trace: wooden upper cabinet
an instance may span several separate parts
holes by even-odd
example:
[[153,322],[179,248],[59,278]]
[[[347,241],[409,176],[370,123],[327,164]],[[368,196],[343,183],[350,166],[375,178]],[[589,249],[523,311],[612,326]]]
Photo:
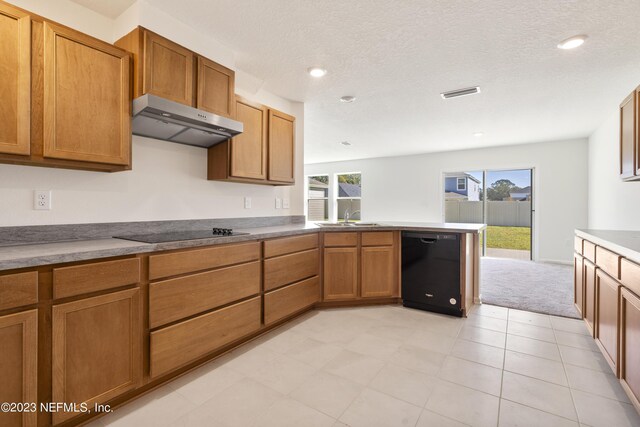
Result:
[[142,62],[143,67],[142,80],[142,94],[152,94],[187,105],[193,106],[193,85],[194,75],[193,71],[194,61],[194,54],[189,50],[171,41],[145,29],[143,33],[143,44],[144,48]]
[[3,3],[0,6],[0,56],[1,59],[0,74],[0,153],[24,155],[30,155],[30,138],[31,56],[31,20],[27,13]]
[[[37,340],[37,310],[33,310],[0,317],[0,341],[2,348],[0,355],[0,402],[7,402],[24,403],[37,402],[37,357],[38,353]],[[37,412],[10,412],[0,411],[0,426],[37,426]]]
[[[90,407],[97,403],[103,403],[119,395],[140,385],[142,377],[142,327],[139,289],[131,289],[53,306],[52,319],[53,340],[52,345],[52,397],[54,402],[63,402],[80,404],[84,402]],[[52,421],[56,424],[74,416],[72,412],[54,412]]]
[[263,180],[267,178],[267,120],[268,112],[265,106],[248,101],[237,96],[235,109],[236,113],[236,120],[242,122],[244,126],[243,133],[233,138],[230,142],[231,146],[230,155],[230,175],[234,177],[257,179]]
[[620,155],[620,163],[619,167],[620,177],[624,179],[631,179],[638,175],[638,169],[640,165],[638,162],[638,109],[638,90],[634,90],[620,105],[620,141],[619,145]]
[[229,140],[211,147],[208,152],[208,179],[254,183],[272,185],[290,185],[294,183],[294,171],[295,155],[294,146],[295,118],[264,106],[236,96],[235,101],[235,119],[243,123],[244,128],[243,133]]
[[129,53],[125,51],[76,31],[45,21],[44,26],[44,142],[43,157],[118,165],[129,165],[131,158],[131,105],[130,98],[131,62]]
[[276,110],[269,109],[269,128],[268,132],[269,146],[269,157],[268,180],[289,183],[294,183],[295,145],[295,117],[280,112]]
[[196,104],[197,108],[230,118],[234,116],[236,104],[234,92],[235,84],[235,73],[234,71],[201,56],[197,56],[197,91]]

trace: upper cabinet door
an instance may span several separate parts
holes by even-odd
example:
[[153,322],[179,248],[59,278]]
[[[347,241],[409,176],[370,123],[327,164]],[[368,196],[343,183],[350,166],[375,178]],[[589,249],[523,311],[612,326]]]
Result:
[[76,31],[45,21],[44,26],[44,144],[43,151],[44,157],[119,165],[129,165],[131,154],[131,104],[130,100],[131,66],[130,55],[125,51]]
[[29,15],[2,2],[0,9],[0,70],[0,153],[26,155],[30,155],[30,126],[31,42],[31,23]]
[[268,180],[273,181],[292,183],[294,182],[295,142],[294,136],[295,130],[295,118],[275,110],[269,110],[269,173]]
[[253,103],[238,97],[236,101],[236,120],[242,122],[244,126],[243,133],[233,138],[232,141],[230,159],[230,175],[236,177],[266,180],[267,172],[267,119],[268,113],[266,108],[262,105]]
[[235,85],[235,72],[225,67],[198,55],[197,102],[197,108],[231,118],[235,115],[235,101],[234,97]]
[[638,166],[636,163],[637,135],[636,90],[624,100],[620,106],[620,177],[624,179],[634,177]]
[[152,94],[187,105],[193,106],[193,53],[179,45],[149,31],[144,30],[144,47],[143,94]]

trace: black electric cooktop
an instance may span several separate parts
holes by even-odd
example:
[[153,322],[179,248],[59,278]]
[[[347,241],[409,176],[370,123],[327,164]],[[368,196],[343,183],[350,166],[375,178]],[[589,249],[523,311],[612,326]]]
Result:
[[235,232],[231,229],[221,228],[214,228],[211,230],[177,231],[173,232],[155,233],[137,235],[115,236],[115,238],[140,242],[147,243],[161,243],[178,241],[204,239],[233,236],[246,235],[250,233]]

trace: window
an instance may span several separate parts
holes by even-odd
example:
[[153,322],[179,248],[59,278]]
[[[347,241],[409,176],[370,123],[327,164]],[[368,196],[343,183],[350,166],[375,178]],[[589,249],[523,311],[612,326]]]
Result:
[[328,221],[329,217],[328,203],[329,175],[318,175],[316,176],[308,176],[307,181],[308,190],[307,209],[307,219],[310,221]]
[[466,190],[466,179],[464,178],[458,178],[457,181],[457,190]]
[[345,215],[348,210],[349,216],[349,220],[359,221],[361,218],[361,173],[345,173],[336,175],[337,187],[337,201],[337,220],[345,220]]

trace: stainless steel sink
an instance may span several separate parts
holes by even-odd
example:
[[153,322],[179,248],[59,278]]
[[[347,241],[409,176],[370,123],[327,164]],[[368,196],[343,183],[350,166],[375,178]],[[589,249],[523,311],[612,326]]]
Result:
[[377,226],[380,224],[374,223],[351,222],[334,222],[330,223],[317,223],[315,224],[321,227],[370,227]]

